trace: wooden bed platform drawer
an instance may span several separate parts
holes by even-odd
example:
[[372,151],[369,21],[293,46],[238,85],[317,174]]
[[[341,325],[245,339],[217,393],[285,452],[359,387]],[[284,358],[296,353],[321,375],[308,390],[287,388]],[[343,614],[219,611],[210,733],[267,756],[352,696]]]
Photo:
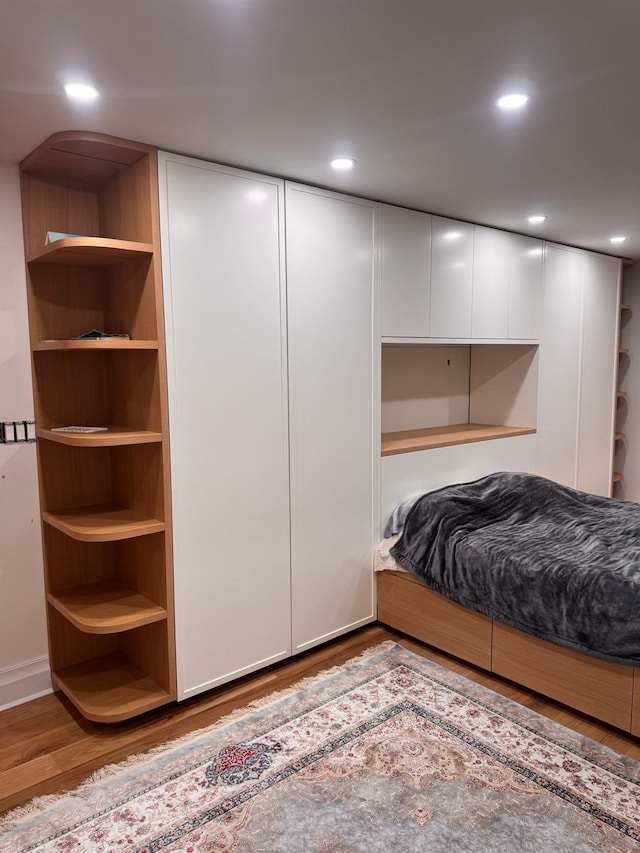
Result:
[[405,573],[386,571],[377,573],[378,619],[389,626],[485,669],[491,669],[492,620],[450,601],[426,587],[416,578]]
[[634,687],[632,711],[631,733],[640,738],[640,667],[636,667],[634,671]]
[[[492,668],[493,672],[626,731],[632,729],[631,710],[634,687],[634,668],[586,657],[568,649],[528,635],[495,621],[493,627],[493,643]],[[636,684],[636,697],[640,697],[639,688]],[[636,726],[640,720],[637,715]]]

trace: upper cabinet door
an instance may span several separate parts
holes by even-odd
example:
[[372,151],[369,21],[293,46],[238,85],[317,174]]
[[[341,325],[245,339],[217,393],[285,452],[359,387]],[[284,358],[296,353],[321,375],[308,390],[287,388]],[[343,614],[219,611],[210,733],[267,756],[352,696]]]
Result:
[[510,251],[511,241],[509,233],[486,227],[475,226],[474,233],[473,264],[473,289],[471,335],[474,339],[492,338],[503,339],[508,337]]
[[511,235],[510,262],[510,283],[508,325],[508,337],[512,339],[540,339],[542,332],[542,321],[543,261],[544,243],[539,240],[519,235]]
[[474,226],[463,222],[432,216],[432,253],[430,337],[457,338],[471,338],[472,292],[473,239]]
[[381,299],[381,333],[383,337],[429,337],[431,256],[431,215],[420,212],[387,205],[382,205]]
[[301,651],[374,619],[372,570],[374,505],[373,460],[379,434],[374,399],[375,375],[373,308],[374,304],[376,204],[293,184],[286,184],[286,233],[289,345],[291,484],[292,625],[293,651]]

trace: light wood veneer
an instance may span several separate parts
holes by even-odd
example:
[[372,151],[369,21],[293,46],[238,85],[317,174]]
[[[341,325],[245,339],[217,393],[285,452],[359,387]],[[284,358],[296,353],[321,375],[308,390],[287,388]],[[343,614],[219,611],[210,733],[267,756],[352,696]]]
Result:
[[[84,715],[93,721],[116,722],[159,706],[176,696],[167,400],[157,181],[157,151],[150,146],[97,134],[72,132],[53,135],[21,164],[23,220],[35,408],[50,661],[53,679]],[[97,433],[56,432],[54,428],[76,425],[108,427]],[[75,339],[94,329],[129,338]],[[45,244],[47,231],[80,235]]]
[[385,571],[377,573],[378,597],[378,618],[384,623],[445,651],[627,732],[640,735],[640,668],[602,661],[530,636],[453,603],[429,589],[416,578],[404,572]]
[[529,427],[512,427],[508,426],[467,423],[404,431],[384,433],[381,440],[381,456],[385,456],[433,448],[444,447],[521,435],[534,434],[537,429]]

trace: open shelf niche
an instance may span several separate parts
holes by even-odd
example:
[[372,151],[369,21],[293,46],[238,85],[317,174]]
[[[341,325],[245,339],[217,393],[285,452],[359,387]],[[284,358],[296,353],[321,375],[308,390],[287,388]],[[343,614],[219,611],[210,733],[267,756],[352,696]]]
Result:
[[[157,151],[150,146],[98,134],[66,131],[52,136],[21,163],[21,183],[39,475],[50,660],[53,681],[89,720],[115,723],[167,703],[176,697],[167,402],[157,183]],[[104,339],[79,338],[94,329],[107,334]],[[102,427],[97,432],[59,431],[72,427]]]
[[382,428],[381,455],[385,456],[536,433],[537,420],[538,345],[502,344],[442,345],[436,344],[408,345],[384,344],[382,348]]

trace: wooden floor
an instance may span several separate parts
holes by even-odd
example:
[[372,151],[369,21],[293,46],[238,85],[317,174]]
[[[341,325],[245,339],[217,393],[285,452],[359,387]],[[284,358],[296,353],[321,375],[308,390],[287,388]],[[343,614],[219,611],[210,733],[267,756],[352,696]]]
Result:
[[99,725],[84,720],[61,694],[48,695],[0,713],[0,813],[27,802],[34,796],[60,792],[74,787],[101,766],[115,762],[211,724],[234,709],[322,670],[340,664],[369,647],[385,640],[393,639],[415,652],[498,692],[619,752],[640,761],[640,741],[549,701],[377,624],[374,624],[333,642],[226,686],[215,689],[201,696],[154,711],[132,721],[111,725]]

